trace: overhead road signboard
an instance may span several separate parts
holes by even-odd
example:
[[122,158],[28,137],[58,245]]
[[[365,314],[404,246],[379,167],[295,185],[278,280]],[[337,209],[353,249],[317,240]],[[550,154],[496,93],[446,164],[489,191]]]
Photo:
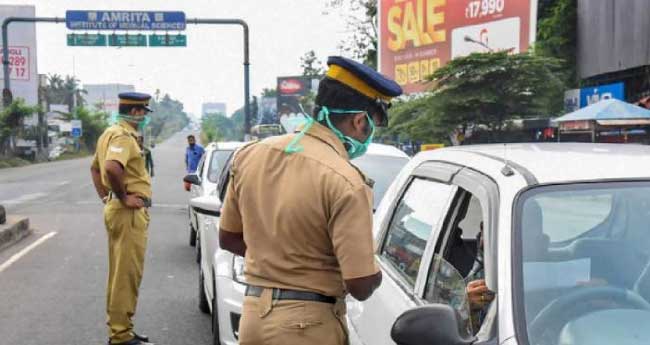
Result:
[[142,34],[132,35],[125,34],[125,35],[112,34],[108,36],[109,40],[107,45],[115,47],[147,47],[147,36]]
[[154,34],[149,36],[149,47],[187,47],[187,36],[179,34],[177,35],[158,35]]
[[107,39],[106,35],[100,34],[73,34],[67,34],[67,46],[95,46],[102,47],[107,45]]
[[66,25],[68,29],[75,30],[140,30],[153,31],[157,30],[174,31],[185,30],[186,26],[186,18],[184,12],[176,11],[172,12],[168,11],[88,11],[70,10],[66,12]]

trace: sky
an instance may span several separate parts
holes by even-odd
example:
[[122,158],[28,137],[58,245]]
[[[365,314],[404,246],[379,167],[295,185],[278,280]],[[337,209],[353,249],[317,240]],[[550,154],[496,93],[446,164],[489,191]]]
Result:
[[[66,47],[66,34],[71,32],[62,24],[41,23],[36,26],[37,33],[38,73],[68,75],[74,74],[84,84],[115,83],[133,84],[138,91],[153,93],[159,89],[184,103],[186,111],[199,116],[202,102],[226,102],[229,114],[244,104],[243,34],[240,26],[187,25],[188,46],[184,48],[86,47]],[[36,16],[51,17],[65,17],[65,10],[147,10],[184,11],[187,18],[238,18],[246,21],[250,28],[251,95],[259,95],[263,88],[275,88],[277,77],[301,74],[300,57],[307,51],[314,50],[323,63],[329,55],[341,55],[337,45],[347,37],[345,21],[339,12],[327,10],[326,0],[237,0],[231,1],[209,0],[142,0],[136,1],[114,0],[0,0],[1,5],[36,5]]]

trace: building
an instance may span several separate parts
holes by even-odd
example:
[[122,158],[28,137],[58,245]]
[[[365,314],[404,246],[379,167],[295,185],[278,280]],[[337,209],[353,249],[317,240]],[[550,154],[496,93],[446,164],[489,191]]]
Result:
[[[10,77],[12,94],[14,99],[21,98],[29,105],[38,105],[38,89],[39,77],[37,69],[37,49],[35,23],[26,23],[12,22],[9,26],[8,32],[10,69],[9,72]],[[35,17],[35,6],[31,5],[0,5],[0,21],[4,21],[7,17]],[[5,77],[0,71],[0,79]]]
[[226,103],[220,102],[210,102],[206,103],[203,103],[202,106],[202,113],[201,111],[202,116],[208,114],[214,114],[219,113],[223,115],[227,115],[227,110]]
[[580,91],[579,108],[604,98],[616,98],[635,104],[650,95],[650,34],[650,23],[647,19],[650,8],[650,2],[646,0],[631,0],[627,1],[605,0],[594,1],[590,0],[578,0],[578,37],[577,57],[578,73],[584,87]]
[[83,86],[84,90],[88,93],[84,95],[84,97],[88,105],[88,106],[96,110],[102,109],[108,112],[118,111],[118,94],[124,92],[131,92],[135,91],[135,87],[132,85],[114,83],[116,84],[87,84]]

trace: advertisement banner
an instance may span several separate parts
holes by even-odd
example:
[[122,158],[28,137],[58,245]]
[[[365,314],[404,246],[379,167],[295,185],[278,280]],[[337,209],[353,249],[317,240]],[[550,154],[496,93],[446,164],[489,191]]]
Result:
[[588,87],[580,89],[580,108],[582,108],[598,102],[605,99],[614,99],[625,100],[624,85],[623,81],[618,83],[608,84],[591,87]]
[[379,46],[379,68],[380,72],[396,80],[408,94],[427,90],[426,78],[436,70],[454,58],[468,55],[475,52],[508,51],[515,53],[526,51],[534,40],[536,28],[537,0],[379,0],[379,21],[380,25]]
[[[37,94],[38,86],[37,53],[36,32],[34,23],[24,23],[14,22],[9,27],[8,33],[9,39],[9,77],[11,81],[11,91],[13,94],[13,99],[23,98],[28,105],[38,105],[38,99]],[[35,17],[35,7],[30,5],[26,6],[18,5],[0,5],[0,22],[9,17]],[[2,71],[0,75],[3,79]]]
[[301,108],[301,102],[305,97],[309,96],[312,89],[312,79],[306,77],[299,76],[295,77],[279,77],[277,80],[277,119],[289,133],[294,130],[295,124],[304,120],[303,111]]

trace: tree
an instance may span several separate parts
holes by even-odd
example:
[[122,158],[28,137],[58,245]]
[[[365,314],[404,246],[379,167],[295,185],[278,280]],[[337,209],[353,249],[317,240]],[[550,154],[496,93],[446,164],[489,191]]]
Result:
[[45,97],[49,104],[66,104],[70,113],[74,111],[75,106],[82,106],[86,103],[83,95],[88,92],[80,88],[79,80],[71,76],[67,76],[64,78],[57,74],[48,75],[48,82],[45,91]]
[[315,78],[323,76],[324,70],[322,67],[322,63],[316,56],[314,50],[310,50],[303,55],[300,59],[301,63],[301,67],[303,70],[302,74],[304,77]]
[[184,111],[184,106],[182,102],[174,99],[168,94],[164,94],[162,98],[156,99],[155,98],[150,101],[150,106],[154,112],[151,115],[151,121],[149,125],[151,135],[159,140],[162,140],[169,137],[174,133],[186,127],[189,123],[189,117]]
[[535,117],[549,117],[562,109],[562,83],[558,76],[562,65],[560,60],[528,53],[512,54],[503,51],[495,53],[475,53],[468,56],[455,59],[433,73],[430,78],[434,83],[433,92],[428,103],[428,108],[437,119],[436,124],[449,132],[460,129],[462,134],[470,127],[485,126],[497,141],[507,121],[517,118]]
[[565,83],[565,88],[572,88],[577,86],[578,79],[577,74],[577,0],[548,0],[540,3],[540,17],[538,25],[537,39],[535,49],[538,54],[545,56],[558,58],[563,60],[562,73],[562,78]]
[[0,154],[5,155],[10,151],[13,151],[16,137],[20,134],[24,118],[38,112],[38,106],[30,106],[25,103],[24,99],[18,98],[7,107],[0,112]]
[[347,23],[347,31],[350,37],[339,44],[339,48],[350,55],[354,58],[360,59],[367,65],[377,69],[378,36],[377,19],[378,11],[377,4],[377,0],[329,0],[327,6],[340,12],[342,16],[345,16]]
[[81,139],[90,152],[95,150],[97,141],[108,125],[108,113],[104,111],[92,111],[82,106],[75,108],[73,118],[80,120],[82,122],[83,134]]
[[274,88],[264,88],[262,92],[262,97],[277,97],[277,90]]

